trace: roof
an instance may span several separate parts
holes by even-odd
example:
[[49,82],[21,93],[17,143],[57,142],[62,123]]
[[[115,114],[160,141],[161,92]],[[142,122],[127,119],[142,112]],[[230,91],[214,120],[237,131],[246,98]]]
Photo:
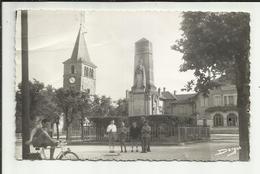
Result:
[[169,100],[176,100],[176,98],[173,94],[168,91],[165,91],[160,94],[162,94],[161,97],[162,99]]
[[198,94],[195,93],[191,93],[193,94],[183,94],[175,95],[175,97],[176,97],[178,101],[185,101],[194,97]]
[[72,53],[71,58],[65,61],[64,63],[73,62],[81,62],[85,64],[93,67],[96,68],[96,65],[93,63],[92,63],[88,53],[87,45],[84,36],[84,32],[82,31],[82,27],[80,27],[77,37]]
[[191,101],[191,99],[197,95],[197,93],[185,94],[181,94],[175,95],[168,91],[164,91],[163,93],[162,91],[160,98],[163,100],[173,100],[170,102],[175,103],[186,103]]

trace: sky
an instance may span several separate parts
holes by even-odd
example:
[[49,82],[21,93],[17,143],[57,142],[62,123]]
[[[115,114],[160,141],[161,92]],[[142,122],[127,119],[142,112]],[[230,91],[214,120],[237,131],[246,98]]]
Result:
[[[91,60],[97,67],[96,94],[109,96],[114,100],[125,97],[126,90],[130,90],[133,84],[134,70],[134,46],[135,42],[144,37],[152,42],[153,46],[154,74],[154,79],[156,87],[164,88],[172,93],[175,89],[179,94],[187,81],[193,79],[193,72],[179,72],[179,67],[183,62],[181,54],[171,49],[171,45],[173,45],[177,39],[181,38],[180,21],[181,23],[181,13],[177,12],[125,11],[85,11],[85,18],[84,22],[87,33],[85,35],[86,42]],[[63,62],[70,58],[79,28],[81,16],[81,11],[61,11],[31,10],[28,14],[29,68],[29,80],[36,79],[42,82],[46,85],[51,85],[56,88],[62,87],[63,83]],[[16,29],[16,79],[17,85],[21,80],[21,28],[20,13],[18,13]]]

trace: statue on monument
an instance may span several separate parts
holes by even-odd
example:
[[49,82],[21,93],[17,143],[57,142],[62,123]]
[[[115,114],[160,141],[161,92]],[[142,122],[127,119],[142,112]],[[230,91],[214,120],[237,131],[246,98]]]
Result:
[[141,59],[139,59],[139,63],[136,68],[135,73],[135,83],[134,87],[136,87],[138,89],[142,89],[146,87],[146,80],[145,73],[145,69],[143,65],[143,60]]

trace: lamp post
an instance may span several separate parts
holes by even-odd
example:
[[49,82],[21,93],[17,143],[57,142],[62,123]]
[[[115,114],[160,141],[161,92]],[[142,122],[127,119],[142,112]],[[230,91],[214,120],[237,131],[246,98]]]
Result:
[[28,69],[28,14],[27,10],[22,10],[21,13],[21,33],[22,59],[22,157],[23,159],[27,159],[29,152],[30,154],[30,149],[29,145],[26,144],[26,141],[29,140],[30,133],[29,126],[30,109],[29,98],[29,88]]

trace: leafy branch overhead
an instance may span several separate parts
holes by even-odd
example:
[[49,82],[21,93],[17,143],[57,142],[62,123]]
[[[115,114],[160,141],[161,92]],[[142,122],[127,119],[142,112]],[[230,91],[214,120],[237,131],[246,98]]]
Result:
[[184,62],[180,67],[180,72],[185,72],[189,70],[193,70],[197,81],[189,81],[185,89],[189,91],[194,87],[195,91],[206,91],[214,86],[213,79],[221,77],[222,80],[228,80],[234,83],[236,78],[235,65],[235,60],[244,57],[248,57],[250,44],[249,34],[250,30],[249,21],[249,13],[226,13],[204,12],[183,12],[183,20],[181,24],[182,36],[171,48],[183,54],[182,59],[183,57]]

